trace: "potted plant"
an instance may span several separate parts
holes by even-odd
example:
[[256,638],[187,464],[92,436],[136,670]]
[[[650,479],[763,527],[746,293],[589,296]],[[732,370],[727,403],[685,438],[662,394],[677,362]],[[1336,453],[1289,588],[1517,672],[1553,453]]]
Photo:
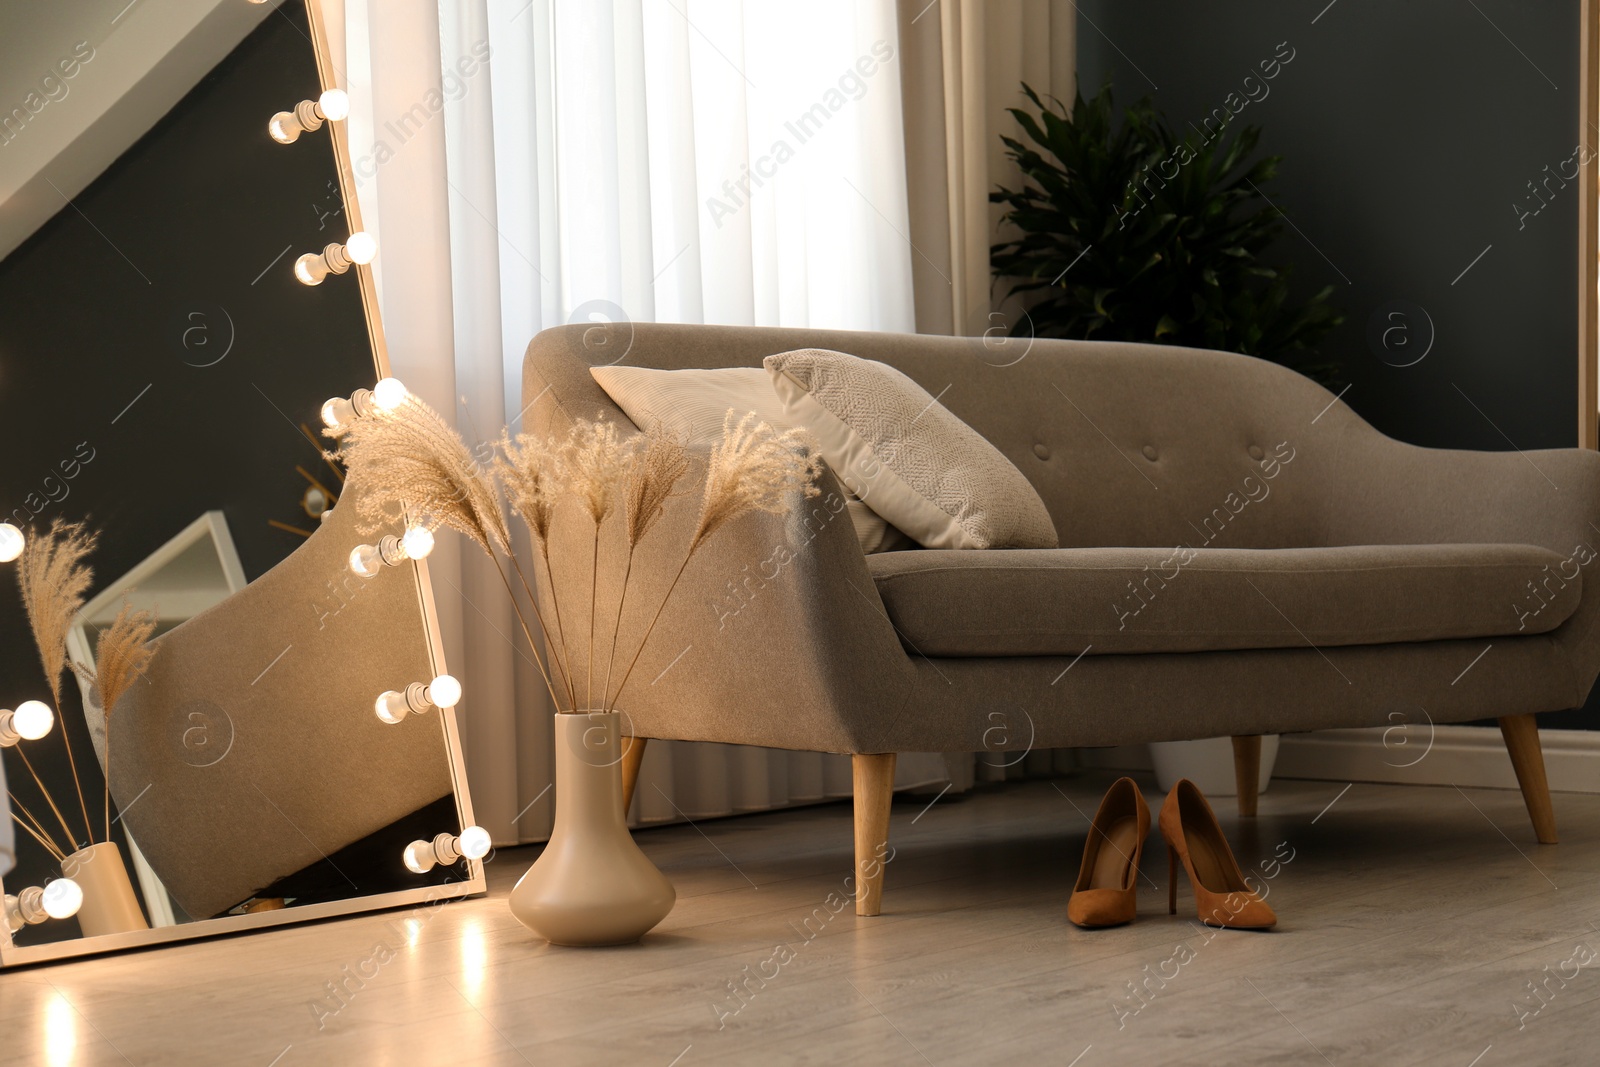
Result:
[[1017,189],[998,188],[989,199],[1006,206],[1001,222],[1013,235],[992,247],[991,266],[997,278],[1012,279],[1009,294],[1025,297],[1035,332],[1044,336],[1160,343],[1245,353],[1292,365],[1316,378],[1330,378],[1333,367],[1314,362],[1314,343],[1346,317],[1327,303],[1331,286],[1298,303],[1290,298],[1290,269],[1266,258],[1282,230],[1281,214],[1262,190],[1277,175],[1281,156],[1254,157],[1262,131],[1249,126],[1233,134],[1227,123],[1178,133],[1146,98],[1126,109],[1118,125],[1109,85],[1090,100],[1077,93],[1070,114],[1024,85],[1023,90],[1038,112],[1010,109],[1028,139],[1001,138],[1026,181]]

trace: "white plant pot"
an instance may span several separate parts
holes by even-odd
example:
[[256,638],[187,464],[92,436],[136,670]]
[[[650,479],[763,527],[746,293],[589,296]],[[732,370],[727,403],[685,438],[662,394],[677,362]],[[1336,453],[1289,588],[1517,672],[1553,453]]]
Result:
[[[1170,791],[1177,781],[1184,778],[1191,780],[1207,796],[1236,796],[1237,791],[1231,738],[1223,737],[1200,740],[1149,743],[1149,749],[1158,785],[1163,792]],[[1279,735],[1263,735],[1262,740],[1258,792],[1265,793],[1268,789],[1279,746]]]

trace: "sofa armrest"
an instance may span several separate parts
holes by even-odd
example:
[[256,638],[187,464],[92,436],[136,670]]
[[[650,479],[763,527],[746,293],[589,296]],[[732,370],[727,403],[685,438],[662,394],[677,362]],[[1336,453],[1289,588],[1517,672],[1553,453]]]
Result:
[[[1566,562],[1539,581],[1551,583],[1552,591],[1564,582],[1578,581],[1588,587],[1572,617],[1548,636],[1566,652],[1574,672],[1573,706],[1581,705],[1600,670],[1600,567],[1591,566],[1600,556],[1600,453],[1584,449],[1493,452],[1421,448],[1389,439],[1347,413],[1337,438],[1324,438],[1338,450],[1322,512],[1324,544],[1514,543],[1538,545],[1560,554]],[[1543,602],[1531,582],[1524,601],[1506,604],[1508,615],[1537,611]]]
[[[844,493],[831,471],[823,470],[818,496],[801,500],[785,516],[757,512],[738,517],[712,536],[685,568],[617,702],[627,733],[644,737],[736,743],[815,751],[870,752],[911,692],[913,674],[870,576],[846,509]],[[608,669],[609,641],[627,558],[621,523],[612,519],[602,531],[597,579],[594,672],[590,678],[588,647],[592,525],[579,508],[565,508],[559,514],[551,543],[554,583],[580,705],[596,704]],[[634,559],[610,684],[614,693],[679,565],[698,515],[704,468],[703,452],[658,524],[640,544]],[[556,604],[541,566],[540,592],[545,618],[553,623]]]

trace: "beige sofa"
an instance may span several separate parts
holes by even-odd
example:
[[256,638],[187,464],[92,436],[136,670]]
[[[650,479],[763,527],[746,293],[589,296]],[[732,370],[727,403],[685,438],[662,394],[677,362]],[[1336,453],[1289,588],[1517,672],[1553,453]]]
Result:
[[[825,472],[822,495],[788,517],[753,515],[728,528],[688,569],[621,702],[634,736],[753,744],[854,755],[859,914],[877,914],[895,752],[1098,746],[1231,735],[1240,769],[1242,812],[1254,813],[1253,765],[1261,733],[1499,719],[1539,841],[1556,840],[1534,713],[1581,706],[1600,669],[1600,599],[1580,596],[1600,527],[1600,455],[1582,450],[1483,453],[1416,448],[1381,435],[1314,382],[1258,358],[1161,346],[1045,340],[985,344],[975,339],[804,330],[624,324],[554,328],[533,339],[524,364],[525,427],[559,433],[571,419],[603,417],[632,425],[587,373],[605,362],[662,368],[759,366],[764,355],[804,347],[832,348],[899,367],[1006,454],[1040,492],[1059,532],[1059,550],[909,551],[865,556],[852,533],[837,481]],[[635,596],[650,602],[677,564],[697,500],[688,494],[670,506],[666,533],[641,547]],[[570,525],[561,559],[585,572],[557,578],[569,619],[587,610],[587,534]],[[643,621],[629,617],[621,647],[629,648]],[[602,578],[599,603],[615,604],[616,586]]]

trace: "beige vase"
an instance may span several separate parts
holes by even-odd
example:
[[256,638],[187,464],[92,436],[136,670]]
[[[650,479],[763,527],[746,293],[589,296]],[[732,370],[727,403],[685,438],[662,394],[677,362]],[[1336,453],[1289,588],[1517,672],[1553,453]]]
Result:
[[63,874],[78,884],[84,895],[77,919],[83,936],[88,937],[149,929],[134,892],[119,846],[113,842],[104,842],[87,847],[66,857],[62,866]]
[[673,886],[635,844],[627,827],[621,797],[619,712],[581,712],[555,714],[556,803],[553,833],[542,854],[514,888],[509,909],[523,925],[556,945],[587,947],[625,944],[637,941],[671,912],[676,896]]

